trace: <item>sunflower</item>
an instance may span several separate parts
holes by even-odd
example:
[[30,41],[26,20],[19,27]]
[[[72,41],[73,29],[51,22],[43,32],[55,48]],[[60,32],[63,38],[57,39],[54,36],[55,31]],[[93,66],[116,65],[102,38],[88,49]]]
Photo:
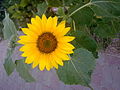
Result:
[[58,64],[62,66],[63,66],[63,61],[66,60],[70,60],[69,54],[73,53],[74,46],[68,42],[73,41],[75,37],[69,36],[64,36],[70,29],[70,27],[65,27],[65,21],[63,21],[58,24],[57,23],[58,19],[55,15],[55,17],[50,17],[47,19],[45,15],[42,15],[42,18],[38,17],[40,16],[36,16],[36,17],[31,19],[31,24],[27,24],[28,28],[22,28],[22,32],[23,31],[25,35],[19,37],[20,40],[17,42],[24,45],[19,50],[23,52],[21,56],[24,57],[26,57],[25,62],[25,63],[30,64],[32,63],[32,68],[34,68],[39,65],[39,68],[41,71],[45,69],[45,68],[49,71],[51,68],[56,67],[54,68],[58,69]]

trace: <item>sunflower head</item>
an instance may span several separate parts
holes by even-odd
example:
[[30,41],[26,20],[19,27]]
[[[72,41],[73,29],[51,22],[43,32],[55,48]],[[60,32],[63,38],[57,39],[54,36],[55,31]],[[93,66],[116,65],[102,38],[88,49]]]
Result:
[[19,50],[23,52],[22,56],[25,57],[26,57],[25,63],[29,64],[33,63],[32,66],[34,68],[39,65],[39,68],[41,71],[45,69],[45,68],[49,71],[51,68],[56,67],[54,68],[58,69],[58,64],[62,66],[63,66],[63,61],[66,60],[70,60],[69,54],[73,53],[74,46],[68,42],[73,41],[75,37],[69,36],[65,36],[68,32],[70,29],[70,27],[65,27],[65,21],[63,21],[58,24],[58,18],[56,16],[52,18],[53,17],[49,17],[48,20],[44,14],[41,19],[39,16],[35,16],[37,17],[31,19],[31,24],[27,24],[28,28],[22,28],[22,32],[23,31],[25,35],[18,37],[21,39],[17,42],[24,45]]

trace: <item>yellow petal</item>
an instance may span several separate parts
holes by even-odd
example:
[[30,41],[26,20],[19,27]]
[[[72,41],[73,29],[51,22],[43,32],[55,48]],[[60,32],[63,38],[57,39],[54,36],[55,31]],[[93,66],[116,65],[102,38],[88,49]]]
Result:
[[58,65],[54,59],[54,57],[53,59],[54,55],[49,55],[49,58],[52,66],[53,66],[57,69],[58,69]]
[[63,36],[67,34],[70,30],[70,27],[66,27],[68,28],[63,29],[62,34]]
[[27,47],[28,48],[24,47],[21,47],[20,50],[25,52],[20,56],[27,57],[25,56],[30,56],[34,54],[35,54],[35,55],[40,53],[39,50],[38,51],[36,47],[29,47],[31,48]]
[[38,16],[36,16],[36,20],[41,23],[41,18]]
[[45,31],[44,30],[41,18],[38,16],[36,16],[36,23],[37,27],[39,27],[38,31],[39,30],[41,32]]
[[42,18],[42,22],[44,26],[44,30],[45,28],[45,26],[47,22],[47,19],[45,15],[43,13]]
[[29,36],[34,37],[36,38],[37,36],[37,34],[36,34],[27,28],[21,28],[24,33],[25,34]]
[[53,17],[53,24],[56,28],[57,24],[58,17],[54,16],[56,17]]
[[24,44],[33,44],[37,42],[27,42],[23,40],[20,40],[16,42],[19,42],[17,43]]
[[21,54],[22,57],[26,57],[30,55],[32,55],[32,53],[27,53],[25,52]]
[[65,25],[66,21],[62,21],[58,24],[58,28],[62,26],[65,27]]
[[34,60],[33,56],[29,56],[31,57],[28,57],[25,59],[25,63],[30,64],[34,61]]
[[33,62],[32,67],[33,69],[38,66],[38,62]]
[[53,25],[53,21],[52,17],[49,17],[47,21],[46,28],[46,32],[53,32],[52,25]]
[[31,23],[34,24],[35,24],[36,20],[35,18],[31,18]]
[[67,34],[70,29],[70,27],[65,28],[65,21],[62,21],[57,27],[55,32],[54,32],[58,38]]
[[53,68],[52,64],[51,63],[51,58],[49,54],[47,54],[45,55],[46,59],[46,68],[48,71],[52,68]]
[[58,25],[56,29],[56,33],[57,35],[61,35],[63,30],[65,27],[65,21],[63,21],[59,24]]
[[62,59],[63,60],[70,60],[70,57],[64,53],[60,52],[59,53],[56,49],[55,53],[57,56],[58,57]]
[[32,68],[38,67],[36,66],[39,64],[40,54],[35,53],[34,56],[34,60],[32,66]]
[[28,52],[30,53],[27,52],[25,52],[20,55],[23,57],[25,57],[33,55],[33,52]]
[[53,66],[57,69],[58,69],[58,65],[53,59],[51,62]]
[[37,41],[37,37],[32,38],[32,37],[24,35],[19,37],[20,39],[20,40],[16,42],[23,44],[28,43],[30,44],[31,43],[36,43]]
[[62,59],[54,55],[53,59],[55,59],[53,60],[57,62],[55,63],[57,63],[62,66],[63,66],[63,62]]
[[69,42],[74,40],[75,38],[76,37],[68,36],[64,36],[59,39],[57,40],[60,42],[64,42],[62,43],[66,42]]
[[70,54],[74,53],[73,50],[64,50],[59,48],[57,49],[59,53],[60,52],[61,52],[65,54]]
[[37,44],[27,44],[23,46],[18,50],[23,51],[28,51],[28,50],[33,52],[33,51],[37,52],[38,50],[37,46],[35,45]]
[[46,65],[45,59],[46,61],[44,53],[43,55],[41,55],[39,62],[39,68],[42,72],[43,71]]
[[46,58],[46,69],[49,71],[51,68],[52,67],[50,61],[49,62],[48,58]]
[[34,32],[36,32],[40,35],[43,31],[42,21],[41,21],[40,17],[36,16],[36,18],[32,18],[31,21],[32,25],[34,26],[37,31]]
[[29,29],[30,30],[38,35],[40,35],[42,33],[39,29],[39,28],[34,25],[30,24],[27,24],[27,25]]
[[75,48],[72,44],[68,43],[63,43],[65,44],[61,43],[58,43],[58,48],[60,48],[64,50],[71,50]]

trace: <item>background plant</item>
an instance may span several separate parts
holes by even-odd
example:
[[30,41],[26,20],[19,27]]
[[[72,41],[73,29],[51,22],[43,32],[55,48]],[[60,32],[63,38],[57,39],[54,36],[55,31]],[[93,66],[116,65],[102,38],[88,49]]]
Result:
[[57,16],[59,17],[59,21],[64,20],[68,21],[67,22],[66,26],[70,26],[71,30],[68,34],[76,37],[76,39],[72,42],[76,48],[74,51],[75,53],[71,56],[72,60],[71,61],[67,61],[65,62],[63,67],[60,67],[57,71],[58,76],[60,80],[64,82],[66,84],[78,84],[86,86],[92,88],[90,85],[91,77],[91,75],[95,67],[96,60],[94,59],[98,58],[98,52],[101,50],[105,50],[107,47],[112,41],[112,39],[116,38],[120,38],[119,34],[120,32],[120,0],[5,0],[0,3],[0,36],[3,37],[9,41],[8,45],[7,56],[5,60],[4,66],[7,73],[9,75],[16,69],[19,74],[25,81],[30,82],[35,81],[35,79],[33,78],[29,72],[29,65],[24,64],[24,59],[22,60],[17,60],[13,63],[11,55],[12,56],[14,49],[17,45],[16,43],[17,37],[21,27],[26,27],[26,23],[30,23],[30,19],[31,17],[35,17],[36,14],[40,16],[45,13],[47,17],[52,16]]

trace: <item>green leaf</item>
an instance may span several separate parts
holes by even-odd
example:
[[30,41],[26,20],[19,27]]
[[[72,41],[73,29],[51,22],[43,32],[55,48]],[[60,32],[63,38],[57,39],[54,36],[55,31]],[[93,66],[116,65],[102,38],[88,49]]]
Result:
[[99,25],[95,30],[96,35],[98,35],[100,37],[105,38],[115,36],[114,32],[112,30],[111,26],[107,25],[109,24],[104,24],[103,23],[99,24]]
[[27,82],[34,82],[35,80],[29,72],[29,69],[28,65],[24,63],[24,60],[16,60],[15,64],[16,62],[16,69],[20,76],[22,78]]
[[3,37],[3,31],[2,33],[3,25],[1,21],[0,24],[0,38]]
[[117,21],[116,19],[111,21],[113,29],[114,30],[116,34],[120,33],[120,17]]
[[37,12],[38,10],[37,14],[41,16],[42,16],[42,13],[43,15],[46,11],[48,7],[46,3],[44,2],[37,5]]
[[7,57],[5,60],[4,67],[8,76],[11,75],[15,68],[15,63],[13,62],[11,57]]
[[7,9],[8,11],[8,12],[12,14],[13,12],[14,14],[16,10],[17,11],[19,7],[19,5],[17,4],[15,4],[11,6]]
[[48,5],[51,7],[57,7],[62,6],[62,2],[59,0],[48,0]]
[[97,22],[97,26],[94,30],[94,33],[101,38],[116,38],[118,33],[120,32],[120,19],[110,18],[104,18],[99,22]]
[[78,30],[74,32],[75,38],[76,36],[75,40],[79,45],[79,49],[81,47],[85,48],[90,51],[92,52],[96,52],[97,46],[97,44],[95,40],[82,31],[80,30]]
[[57,15],[62,16],[64,16],[65,15],[64,10],[64,8],[60,7],[59,6],[57,13]]
[[4,27],[2,31],[3,31],[4,39],[8,39],[13,35],[17,35],[17,31],[13,21],[9,18],[9,14],[6,13],[5,16],[5,20],[4,18],[3,23]]
[[90,3],[92,3],[91,7],[97,16],[109,17],[113,17],[120,16],[120,0],[92,0],[92,2]]
[[[72,16],[73,20],[75,21],[76,25],[89,25],[91,22],[93,18],[94,13],[93,12],[89,7],[85,7],[87,8],[84,8],[78,11],[73,15]],[[70,12],[75,10],[82,5],[76,5],[78,6],[73,6],[75,7],[71,8]]]
[[22,7],[23,7],[27,6],[30,2],[30,0],[21,0],[20,5]]
[[78,3],[82,3],[83,0],[64,0],[64,4],[67,5],[75,4]]
[[12,56],[15,48],[16,36],[14,35],[12,36],[11,37],[9,40],[7,51],[6,58],[5,57],[4,67],[6,71],[6,72],[8,75],[8,77],[11,73],[12,75],[12,71],[13,72],[15,68],[15,64],[12,60]]
[[94,12],[97,16],[112,17],[120,16],[120,0],[91,0],[90,2],[83,5],[78,6],[74,11],[69,14],[69,16],[72,16],[83,9],[89,6]]
[[13,13],[11,18],[21,19],[21,17],[23,14],[21,11],[17,10],[17,11]]
[[89,86],[91,79],[91,75],[93,71],[93,70],[95,67],[96,62],[95,59],[91,53],[92,52],[90,52],[85,49],[79,48],[80,49],[76,49],[72,57],[72,60],[68,61],[65,62],[63,67],[60,67],[57,72],[58,75],[60,80],[64,82],[66,84],[78,84],[83,85],[89,87],[91,86]]

